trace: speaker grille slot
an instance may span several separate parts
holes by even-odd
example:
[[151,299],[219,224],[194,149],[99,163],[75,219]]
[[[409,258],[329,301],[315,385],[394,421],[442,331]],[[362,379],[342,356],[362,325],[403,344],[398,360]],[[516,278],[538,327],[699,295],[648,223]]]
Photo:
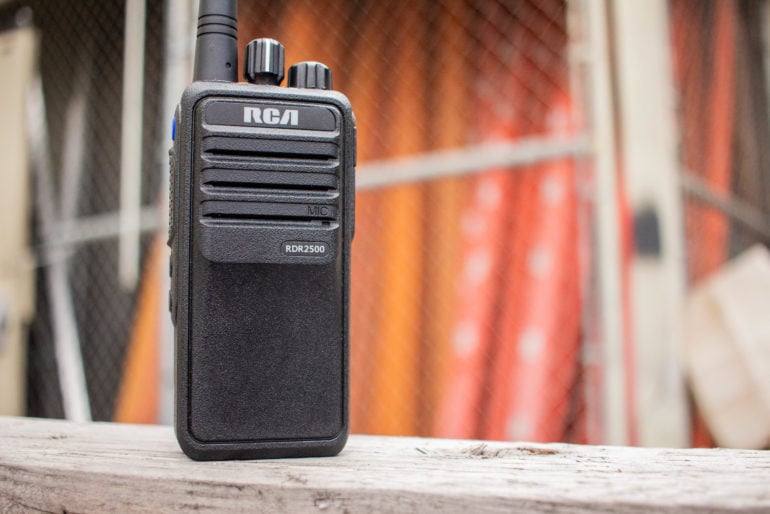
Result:
[[208,136],[203,138],[203,152],[215,157],[268,157],[278,159],[296,158],[300,159],[321,160],[337,159],[339,151],[338,147],[335,143],[323,141],[301,141],[260,138],[213,136]]
[[338,190],[338,179],[336,175],[316,173],[301,173],[272,171],[233,170],[221,169],[209,169],[202,172],[202,184],[212,188],[231,188],[278,191],[283,190],[321,192]]

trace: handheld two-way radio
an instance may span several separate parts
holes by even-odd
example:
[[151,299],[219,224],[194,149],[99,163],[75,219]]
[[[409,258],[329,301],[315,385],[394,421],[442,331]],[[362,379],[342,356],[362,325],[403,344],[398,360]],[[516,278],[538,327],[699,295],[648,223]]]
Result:
[[348,343],[350,247],[354,229],[355,120],[349,103],[342,94],[331,91],[331,72],[319,62],[302,62],[289,68],[288,87],[282,87],[284,48],[272,39],[254,39],[245,50],[245,77],[249,83],[237,83],[236,0],[200,0],[194,82],[185,89],[174,119],[174,143],[170,152],[171,184],[169,244],[172,250],[170,308],[175,327],[176,363],[175,430],[184,453],[197,460],[337,455],[346,442],[348,430]]

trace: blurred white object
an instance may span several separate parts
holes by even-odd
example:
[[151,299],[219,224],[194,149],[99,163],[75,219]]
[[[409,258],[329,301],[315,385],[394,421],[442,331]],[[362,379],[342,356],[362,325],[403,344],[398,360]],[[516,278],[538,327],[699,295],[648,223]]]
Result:
[[678,357],[681,352],[681,311],[685,295],[684,224],[682,220],[682,195],[679,181],[680,151],[676,124],[677,106],[669,35],[671,29],[668,18],[669,2],[665,0],[638,1],[616,0],[612,3],[614,50],[617,56],[613,66],[617,83],[618,137],[626,195],[636,218],[647,211],[656,222],[654,232],[646,237],[657,240],[657,248],[641,251],[638,243],[630,264],[631,284],[629,290],[629,328],[634,342],[630,376],[634,377],[630,393],[634,394],[637,440],[633,442],[642,446],[683,447],[690,445],[690,428],[684,379]]
[[119,277],[121,285],[130,291],[136,287],[139,275],[141,208],[142,148],[144,93],[144,72],[146,8],[144,0],[127,0],[125,10],[126,15],[125,32],[121,142],[120,229],[119,242]]
[[718,446],[738,448],[767,448],[770,444],[770,315],[770,253],[762,246],[755,246],[734,260],[695,289],[687,301],[684,328],[684,361],[695,400]]

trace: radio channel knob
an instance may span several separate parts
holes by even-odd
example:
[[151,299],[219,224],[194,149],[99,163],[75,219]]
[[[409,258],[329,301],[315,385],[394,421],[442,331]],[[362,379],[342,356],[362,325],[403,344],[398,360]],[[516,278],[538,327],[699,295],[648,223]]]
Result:
[[253,39],[246,47],[245,55],[244,78],[249,82],[255,84],[276,85],[280,85],[284,77],[284,57],[285,51],[283,45],[274,39],[266,38]]
[[328,90],[332,89],[332,79],[331,70],[325,65],[319,62],[308,61],[298,63],[291,66],[288,73],[288,86],[296,88],[317,89]]

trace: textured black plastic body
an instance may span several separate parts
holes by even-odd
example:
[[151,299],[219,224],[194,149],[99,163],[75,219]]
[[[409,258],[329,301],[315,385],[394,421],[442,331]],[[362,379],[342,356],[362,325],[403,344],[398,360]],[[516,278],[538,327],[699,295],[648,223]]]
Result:
[[[338,454],[348,435],[348,351],[350,246],[354,230],[355,125],[348,99],[336,92],[213,82],[195,82],[185,90],[176,115],[177,130],[171,157],[172,180],[169,242],[172,250],[170,308],[175,325],[176,364],[175,431],[185,454],[197,460],[322,456]],[[245,108],[257,108],[263,113],[251,116]]]

